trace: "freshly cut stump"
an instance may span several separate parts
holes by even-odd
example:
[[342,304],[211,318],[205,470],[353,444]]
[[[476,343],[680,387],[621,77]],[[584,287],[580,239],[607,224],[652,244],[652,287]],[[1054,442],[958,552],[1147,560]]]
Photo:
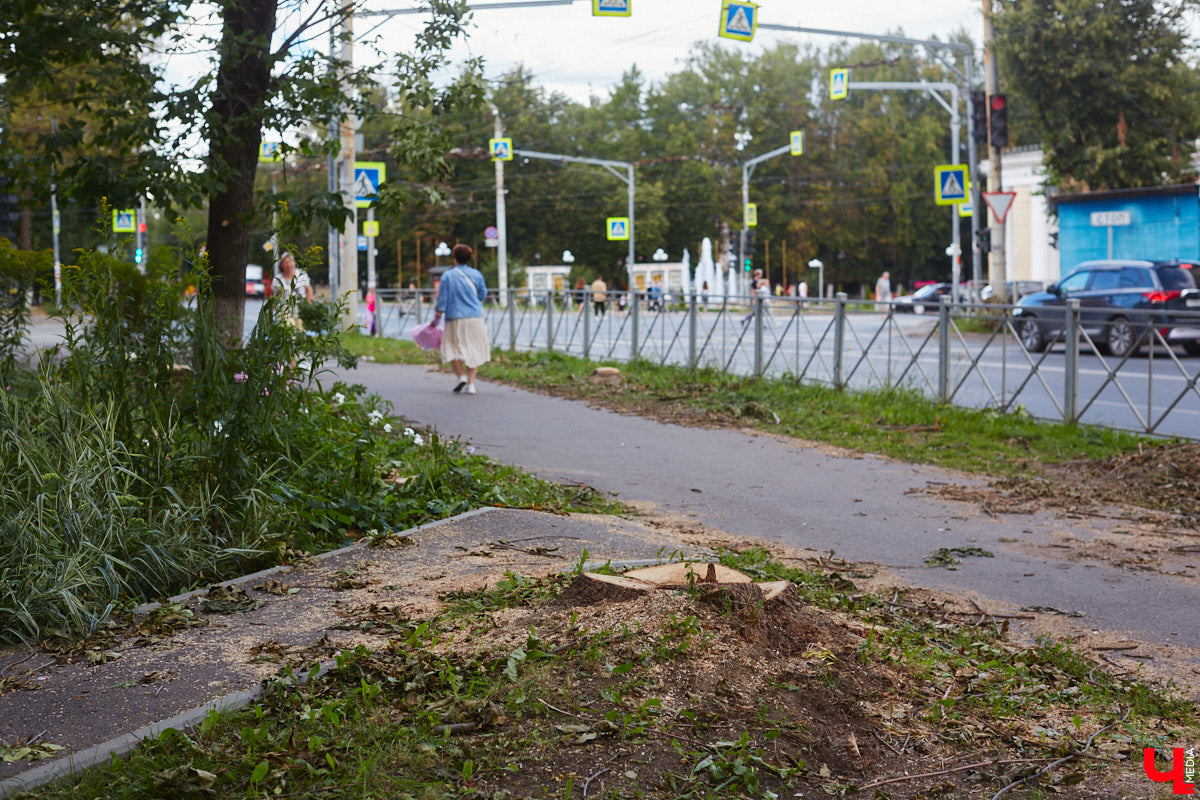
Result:
[[552,607],[570,607],[594,605],[604,603],[617,603],[626,602],[642,596],[656,587],[648,583],[622,576],[583,572],[575,577],[569,585],[553,600],[548,605]]
[[752,584],[751,578],[743,573],[720,564],[710,563],[695,564],[690,562],[675,562],[668,564],[660,565],[632,570],[625,573],[625,577],[641,581],[659,588],[682,588],[693,582],[697,584]]

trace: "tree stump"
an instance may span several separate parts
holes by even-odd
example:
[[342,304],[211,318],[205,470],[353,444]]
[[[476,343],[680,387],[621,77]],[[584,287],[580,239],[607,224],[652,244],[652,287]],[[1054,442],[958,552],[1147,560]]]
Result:
[[637,569],[625,573],[625,577],[632,578],[660,588],[683,588],[691,583],[700,584],[752,584],[750,577],[736,570],[715,563],[695,564],[688,562],[675,562],[667,564]]
[[621,603],[635,599],[656,588],[652,585],[629,577],[583,572],[576,576],[568,586],[553,600],[547,605],[551,607],[570,607],[594,605],[604,603]]

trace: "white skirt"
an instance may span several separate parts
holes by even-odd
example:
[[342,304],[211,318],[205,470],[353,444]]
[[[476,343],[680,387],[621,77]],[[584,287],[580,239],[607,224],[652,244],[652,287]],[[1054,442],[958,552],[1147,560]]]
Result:
[[447,320],[441,346],[441,356],[443,364],[460,359],[467,368],[475,368],[490,361],[490,348],[488,342],[486,329],[483,317],[468,317],[451,320]]

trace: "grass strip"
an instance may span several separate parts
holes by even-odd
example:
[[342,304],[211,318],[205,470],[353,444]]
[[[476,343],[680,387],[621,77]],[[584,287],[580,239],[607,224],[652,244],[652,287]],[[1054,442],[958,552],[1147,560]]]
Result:
[[[491,362],[480,371],[483,377],[538,391],[596,403],[620,412],[642,414],[683,424],[751,427],[786,436],[884,455],[911,463],[923,463],[998,476],[1026,475],[1032,467],[1082,460],[1100,460],[1162,442],[1108,428],[1040,422],[1019,410],[1009,413],[938,404],[915,390],[896,388],[867,391],[839,391],[824,385],[800,383],[789,377],[771,378],[740,377],[709,368],[692,370],[638,360],[631,362],[595,362],[559,353],[495,351]],[[343,340],[348,350],[381,363],[431,363],[437,358],[407,341],[350,335]],[[588,378],[596,366],[618,366],[625,381],[618,386],[591,383]]]
[[[1195,707],[1171,688],[1111,676],[1066,644],[1043,641],[1027,647],[1010,642],[1004,628],[947,621],[944,608],[915,595],[903,604],[861,591],[841,574],[788,567],[762,548],[723,553],[721,561],[758,579],[788,580],[802,600],[805,617],[824,640],[799,643],[780,655],[747,636],[761,610],[714,608],[692,588],[640,605],[546,609],[571,576],[531,579],[511,574],[489,589],[456,593],[442,612],[428,619],[395,618],[398,632],[386,648],[343,650],[329,674],[300,683],[293,678],[309,664],[286,665],[262,702],[236,713],[213,713],[193,732],[169,730],[122,759],[25,796],[42,799],[104,796],[121,800],[164,796],[426,798],[582,797],[643,798],[844,795],[857,787],[881,785],[894,775],[935,797],[984,798],[1026,776],[1051,791],[1082,782],[1111,787],[1110,774],[1140,763],[1141,749],[1196,739]],[[1055,772],[1047,766],[1092,747],[1098,758]]]

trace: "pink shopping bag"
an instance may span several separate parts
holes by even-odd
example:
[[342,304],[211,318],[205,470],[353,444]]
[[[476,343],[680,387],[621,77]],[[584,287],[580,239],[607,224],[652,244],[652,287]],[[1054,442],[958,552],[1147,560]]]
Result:
[[409,335],[419,347],[425,350],[432,350],[439,349],[442,341],[443,334],[443,330],[440,325],[431,321],[428,323],[415,326],[408,331]]

